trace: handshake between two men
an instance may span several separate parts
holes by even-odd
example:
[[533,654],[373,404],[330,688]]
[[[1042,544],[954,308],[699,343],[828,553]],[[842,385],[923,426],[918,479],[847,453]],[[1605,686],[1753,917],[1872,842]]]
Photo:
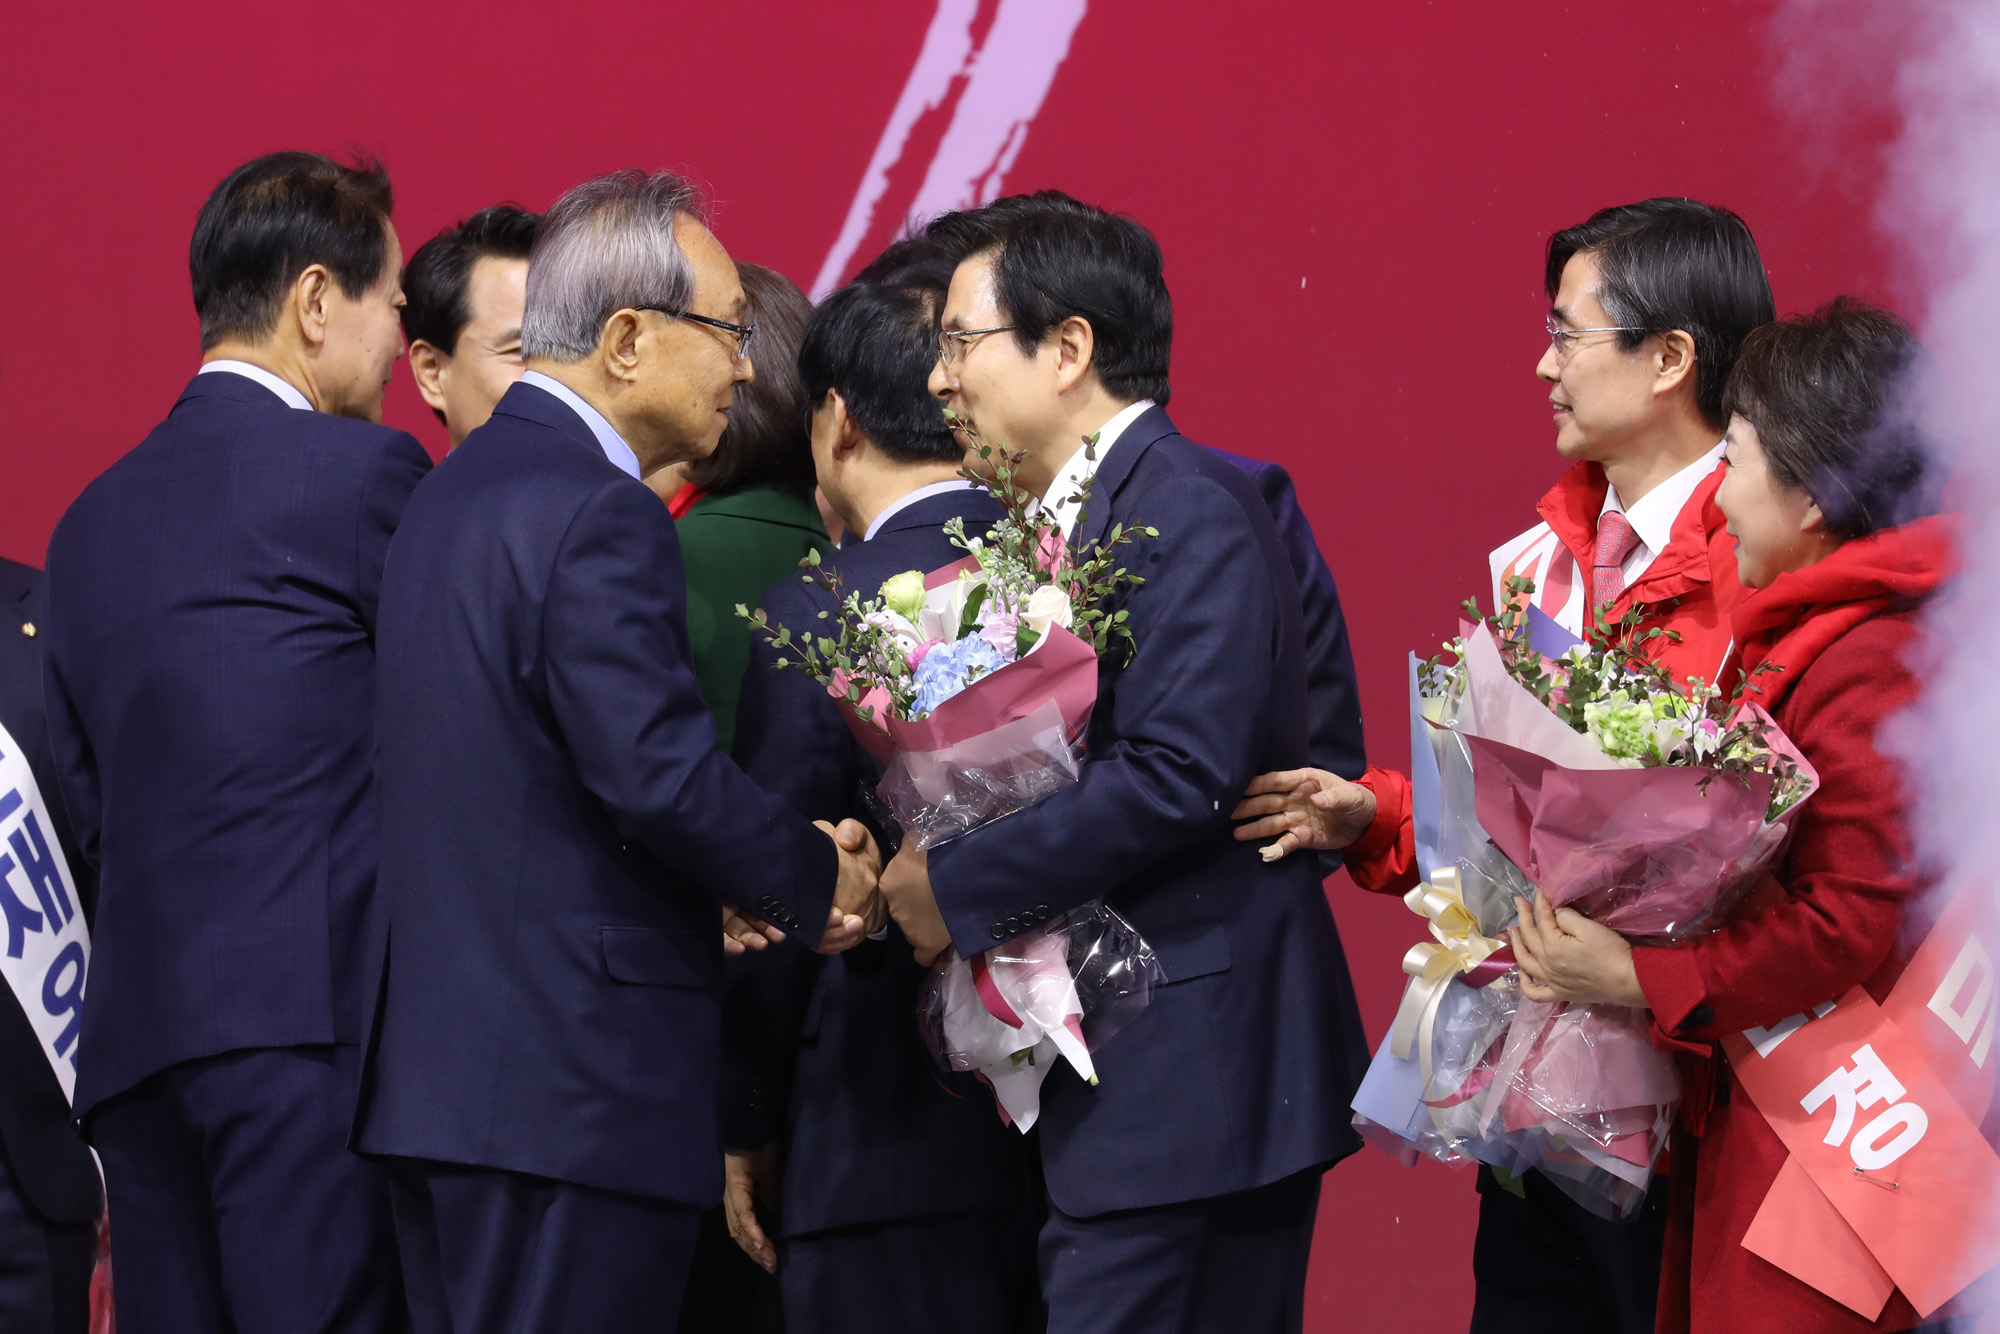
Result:
[[[890,911],[881,891],[882,857],[869,829],[850,817],[836,826],[822,819],[812,823],[832,840],[838,852],[838,872],[834,896],[820,939],[811,948],[823,955],[840,954],[883,928]],[[740,955],[786,939],[785,931],[732,904],[724,903],[722,913],[725,953]]]
[[[886,870],[871,832],[852,817],[836,826],[822,819],[813,823],[835,843],[840,859],[834,900],[815,951],[827,955],[841,953],[881,930],[892,915],[914,948],[919,962],[928,965],[950,945],[950,936],[931,889],[925,852],[905,846]],[[1240,821],[1234,836],[1241,841],[1278,840],[1266,849],[1267,860],[1303,850],[1340,850],[1355,841],[1371,824],[1377,807],[1371,789],[1318,769],[1303,769],[1257,776],[1231,817]],[[723,905],[724,951],[738,955],[786,939],[785,931],[734,905]]]

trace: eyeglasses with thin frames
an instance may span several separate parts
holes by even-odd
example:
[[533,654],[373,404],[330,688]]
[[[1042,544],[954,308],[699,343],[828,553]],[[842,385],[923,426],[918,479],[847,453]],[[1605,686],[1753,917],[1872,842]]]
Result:
[[643,305],[634,308],[660,313],[669,317],[685,320],[724,331],[734,336],[736,343],[735,357],[748,361],[759,328],[753,323],[739,324],[682,311],[678,311],[659,306]]
[[953,366],[962,360],[972,339],[995,333],[1015,331],[1016,326],[995,326],[988,328],[965,330],[944,330],[940,332],[939,343],[940,360],[947,366]]
[[1552,345],[1559,360],[1566,361],[1574,354],[1577,345],[1575,340],[1587,334],[1638,332],[1647,332],[1643,328],[1627,326],[1576,329],[1565,328],[1552,316],[1546,320],[1546,328]]

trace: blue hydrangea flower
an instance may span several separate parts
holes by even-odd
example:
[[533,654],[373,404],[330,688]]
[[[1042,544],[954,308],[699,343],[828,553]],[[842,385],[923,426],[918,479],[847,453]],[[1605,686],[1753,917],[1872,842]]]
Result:
[[972,682],[1004,665],[1004,658],[992,644],[976,635],[969,635],[956,641],[932,648],[918,664],[914,676],[913,717],[925,717]]

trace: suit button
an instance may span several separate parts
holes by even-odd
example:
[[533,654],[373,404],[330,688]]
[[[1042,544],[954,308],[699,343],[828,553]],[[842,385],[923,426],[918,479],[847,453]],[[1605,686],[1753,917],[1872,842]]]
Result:
[[1000,923],[995,923],[989,929],[991,935],[994,939],[999,940],[1006,938],[1008,933],[1004,925]]
[[1045,904],[1037,906],[1033,911],[1038,920],[1046,921],[1053,915],[1049,906]]
[[1684,1027],[1706,1027],[1714,1023],[1715,1017],[1713,1009],[1706,1004],[1695,1007],[1689,1014]]

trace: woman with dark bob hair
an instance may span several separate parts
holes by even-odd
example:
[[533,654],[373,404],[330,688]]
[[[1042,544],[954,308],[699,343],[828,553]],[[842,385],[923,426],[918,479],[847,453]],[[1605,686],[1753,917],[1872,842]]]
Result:
[[814,500],[815,477],[803,390],[795,362],[813,304],[788,278],[764,266],[746,263],[737,266],[756,336],[751,353],[755,380],[738,388],[729,423],[712,455],[685,465],[673,477],[660,472],[647,480],[667,499],[676,519],[685,568],[690,645],[701,692],[713,715],[723,751],[730,751],[742,678],[751,658],[751,632],[734,610],[739,603],[754,605],[769,586],[795,571],[811,549],[830,554],[832,546]]
[[1748,337],[1727,386],[1726,477],[1716,497],[1736,541],[1739,575],[1754,592],[1733,613],[1733,681],[1767,666],[1749,688],[1816,769],[1822,786],[1792,817],[1791,841],[1774,873],[1719,931],[1672,946],[1638,946],[1574,913],[1537,905],[1513,934],[1526,994],[1537,999],[1627,1004],[1651,1010],[1655,1043],[1687,1053],[1687,1088],[1671,1156],[1670,1222],[1660,1288],[1659,1331],[1895,1331],[1915,1328],[1918,1316],[1899,1291],[1873,1322],[1744,1249],[1743,1236],[1789,1155],[1716,1044],[1724,1035],[1770,1024],[1838,998],[1858,984],[1881,1001],[1908,960],[1900,935],[1916,881],[1897,766],[1876,748],[1882,723],[1915,701],[1919,687],[1909,663],[1921,609],[1946,576],[1951,544],[1946,520],[1933,514],[1932,466],[1909,402],[1919,350],[1907,327],[1891,314],[1843,297],[1813,313],[1760,328]]

